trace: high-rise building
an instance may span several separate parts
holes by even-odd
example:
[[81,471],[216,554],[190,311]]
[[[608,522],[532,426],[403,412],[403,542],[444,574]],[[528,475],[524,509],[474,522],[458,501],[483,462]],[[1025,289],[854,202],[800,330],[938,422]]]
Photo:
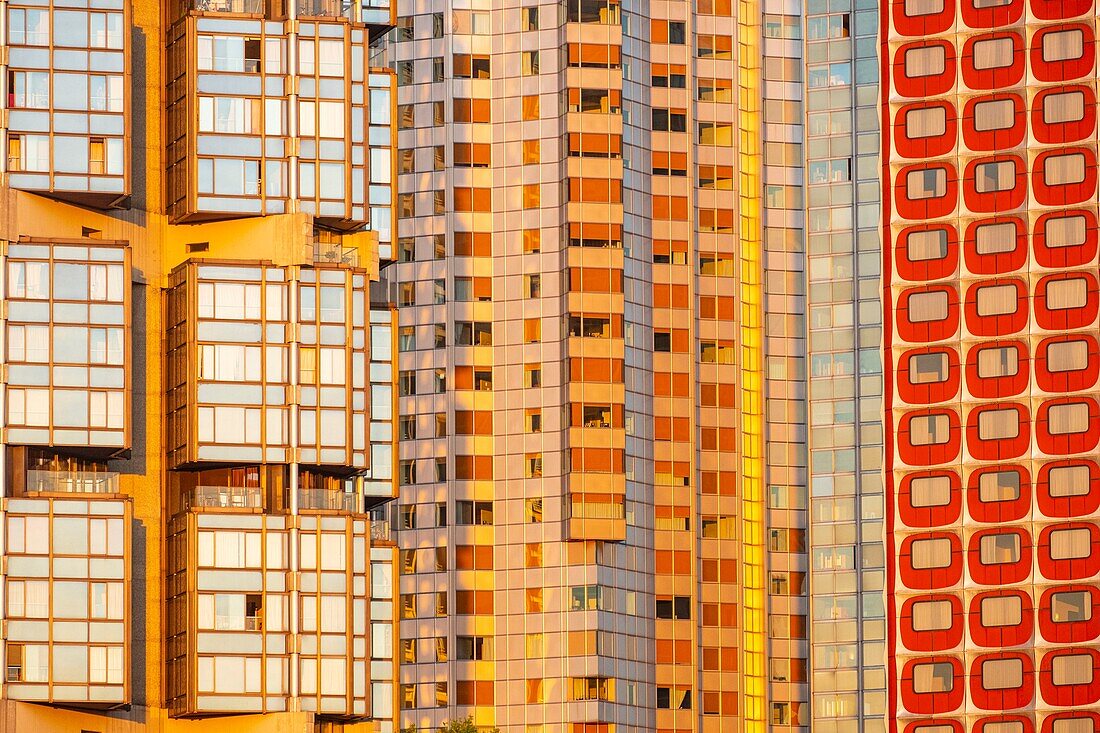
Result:
[[384,271],[399,308],[400,501],[394,512],[400,550],[400,724],[428,732],[446,720],[472,715],[476,724],[512,733],[626,733],[630,731],[763,731],[767,723],[764,418],[764,320],[760,7],[755,2],[655,3],[613,0],[559,2],[453,3],[425,0],[404,4],[384,53],[398,75],[397,262]]
[[884,233],[887,444],[889,663],[891,713],[905,733],[1072,733],[1100,730],[1100,575],[1098,349],[1095,6],[1092,2],[1034,0],[1001,2],[894,1],[882,14]]
[[398,75],[398,220],[394,263],[383,272],[399,307],[400,501],[394,510],[401,564],[400,721],[422,731],[467,714],[506,733],[771,730],[834,733],[1080,733],[1100,730],[1100,627],[1093,623],[1100,559],[1097,370],[1095,5],[1038,0],[868,0],[504,3],[417,1],[400,6],[396,29],[379,50]]
[[382,508],[395,494],[395,314],[379,285],[379,262],[390,257],[393,224],[394,74],[370,65],[369,42],[393,26],[391,5],[366,2],[227,0],[132,4],[127,0],[1,3],[3,186],[0,190],[0,330],[4,364],[0,389],[0,504],[2,688],[0,731],[118,731],[307,730],[395,732],[395,549]]

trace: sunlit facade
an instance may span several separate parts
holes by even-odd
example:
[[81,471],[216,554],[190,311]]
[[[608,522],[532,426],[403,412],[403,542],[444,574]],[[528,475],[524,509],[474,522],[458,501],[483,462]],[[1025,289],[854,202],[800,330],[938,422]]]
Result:
[[5,185],[0,189],[3,377],[0,386],[0,518],[3,680],[0,731],[322,730],[394,733],[396,703],[396,555],[384,509],[396,491],[395,314],[378,279],[379,262],[390,257],[393,222],[394,73],[369,66],[369,41],[392,27],[393,8],[371,4],[241,1],[152,4],[78,1],[64,4],[0,3],[3,21]]

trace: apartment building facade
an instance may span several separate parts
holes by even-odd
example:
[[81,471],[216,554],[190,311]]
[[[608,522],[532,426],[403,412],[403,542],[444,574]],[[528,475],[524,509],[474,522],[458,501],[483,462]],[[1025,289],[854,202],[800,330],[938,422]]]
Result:
[[421,730],[466,714],[505,731],[773,730],[1035,733],[1097,730],[1097,698],[1095,463],[1095,8],[1090,2],[930,2],[442,3],[425,0],[404,5],[382,56],[398,73],[398,225],[394,264],[385,271],[399,308],[400,500],[394,518],[402,560],[400,721]]
[[395,496],[395,314],[378,287],[379,260],[389,259],[393,227],[394,74],[369,66],[369,42],[393,25],[390,5],[239,1],[154,4],[4,2],[4,186],[0,192],[3,346],[0,542],[3,549],[2,640],[5,665],[0,730],[89,731],[314,730],[395,731],[395,547],[379,509]]

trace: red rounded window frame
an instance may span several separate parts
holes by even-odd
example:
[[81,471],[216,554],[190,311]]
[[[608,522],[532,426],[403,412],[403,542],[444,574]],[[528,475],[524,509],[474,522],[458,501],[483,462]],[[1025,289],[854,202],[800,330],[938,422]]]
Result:
[[[958,235],[955,227],[945,222],[939,222],[906,227],[898,233],[894,250],[894,262],[895,270],[900,277],[908,281],[919,282],[940,279],[952,275],[958,268]],[[946,254],[943,258],[923,260],[913,260],[909,259],[908,240],[911,235],[930,231],[946,231]]]
[[[1063,331],[1088,327],[1094,323],[1100,310],[1100,289],[1095,276],[1086,271],[1073,271],[1050,274],[1040,279],[1035,287],[1035,292],[1032,302],[1036,323],[1045,330]],[[1048,309],[1047,304],[1047,289],[1054,283],[1075,280],[1085,280],[1086,300],[1084,306],[1059,309]]]
[[[1048,642],[1059,644],[1070,644],[1087,643],[1100,638],[1100,588],[1093,584],[1070,584],[1045,589],[1040,597],[1037,616],[1040,634]],[[1053,595],[1068,592],[1086,592],[1091,598],[1091,617],[1085,621],[1065,622],[1054,622],[1053,617]]]
[[1086,719],[1092,720],[1094,729],[1100,730],[1100,713],[1077,710],[1079,711],[1060,712],[1051,714],[1044,718],[1040,733],[1054,733],[1054,723],[1059,720]]
[[[1025,161],[1018,155],[1000,154],[969,161],[965,167],[963,184],[963,197],[967,208],[974,213],[994,213],[1007,212],[1018,208],[1024,204],[1027,194],[1027,167]],[[986,192],[978,192],[976,185],[977,167],[981,164],[1011,162],[1015,164],[1014,185],[1008,189]]]
[[[971,598],[968,611],[968,627],[971,639],[976,645],[986,648],[1001,648],[1021,645],[1028,641],[1033,633],[1032,623],[1033,613],[1031,597],[1025,591],[1014,589],[1002,589],[978,593]],[[1020,600],[1021,612],[1020,622],[1014,625],[994,626],[985,626],[982,622],[981,608],[985,599],[1015,597]]]
[[[1026,467],[1018,464],[1002,464],[1004,465],[982,467],[969,475],[966,494],[967,498],[967,512],[971,519],[982,523],[1013,522],[1026,516],[1031,506],[1031,476]],[[1016,471],[1019,477],[1019,495],[1015,500],[986,502],[981,500],[981,478],[985,475],[1011,471]]]
[[[1084,209],[1073,209],[1042,214],[1035,224],[1032,239],[1036,262],[1043,267],[1054,268],[1074,267],[1091,263],[1096,256],[1098,247],[1098,230],[1097,217],[1092,211]],[[1046,234],[1047,221],[1079,215],[1085,219],[1085,241],[1077,245],[1052,247],[1047,245]]]
[[[1003,30],[970,37],[964,45],[959,60],[962,80],[969,89],[976,90],[989,90],[1006,88],[1018,84],[1023,77],[1025,67],[1024,40],[1020,34],[1010,30]],[[984,41],[993,41],[1007,39],[1012,42],[1011,63],[1007,66],[984,69],[979,69],[974,66],[974,45]]]
[[[1031,129],[1038,142],[1045,144],[1064,144],[1084,140],[1094,133],[1096,122],[1096,98],[1091,86],[1069,84],[1061,86],[1042,89],[1037,93],[1032,102],[1031,121]],[[1083,95],[1083,115],[1080,120],[1056,123],[1047,123],[1044,118],[1043,102],[1048,96],[1075,92]]]
[[[1000,710],[1012,710],[1026,707],[1032,700],[1034,693],[1034,667],[1030,655],[1022,652],[993,652],[976,657],[971,664],[969,682],[972,703],[980,709],[989,711]],[[1018,688],[986,689],[983,685],[982,667],[987,661],[1019,660],[1022,668],[1021,684]]]
[[[1039,449],[1048,455],[1070,455],[1092,451],[1100,440],[1100,407],[1094,398],[1084,395],[1051,399],[1042,403],[1036,413],[1034,432]],[[1049,429],[1049,410],[1055,406],[1080,403],[1087,405],[1088,423],[1084,431],[1071,433],[1052,433]]]
[[1100,674],[1094,674],[1092,682],[1076,685],[1055,685],[1053,679],[1053,663],[1055,658],[1062,656],[1071,656],[1083,654],[1092,657],[1094,670],[1100,669],[1100,651],[1085,647],[1056,649],[1046,654],[1041,661],[1039,671],[1039,687],[1043,700],[1049,704],[1061,707],[1073,707],[1093,705],[1100,700]]
[[[904,341],[912,343],[927,343],[944,340],[954,335],[959,329],[959,311],[958,294],[953,287],[945,285],[929,285],[907,289],[900,294],[895,312],[895,326],[899,337]],[[944,291],[947,295],[947,316],[944,320],[928,321],[909,321],[908,316],[908,301],[915,294]]]
[[[1029,380],[1029,361],[1028,346],[1025,341],[1003,340],[985,341],[976,343],[967,351],[965,371],[967,390],[971,396],[982,399],[996,399],[1013,397],[1022,393],[1027,387]],[[991,349],[1000,349],[1003,348],[1015,348],[1017,361],[1017,372],[1013,375],[997,377],[981,377],[978,368],[981,352]]]
[[[907,711],[921,715],[931,715],[948,713],[961,708],[966,689],[963,666],[960,660],[952,656],[938,655],[906,661],[899,680],[903,705]],[[914,690],[914,666],[934,663],[949,663],[952,667],[953,688],[948,692],[919,693]]]
[[[1100,375],[1100,344],[1094,336],[1086,332],[1080,332],[1049,337],[1041,341],[1037,347],[1034,369],[1037,386],[1043,391],[1053,393],[1062,393],[1089,390],[1095,386]],[[1085,368],[1080,370],[1051,371],[1047,368],[1049,348],[1054,344],[1084,342],[1087,353],[1087,360]]]
[[[1035,484],[1036,499],[1039,510],[1044,516],[1052,518],[1070,518],[1087,516],[1100,509],[1100,466],[1093,460],[1082,458],[1052,461],[1042,465],[1038,472]],[[1051,496],[1050,491],[1050,473],[1052,469],[1081,466],[1087,468],[1089,476],[1089,489],[1087,493],[1070,496]]]
[[[1032,37],[1030,52],[1030,67],[1033,75],[1039,82],[1067,82],[1087,76],[1093,71],[1095,52],[1094,48],[1095,38],[1092,30],[1088,25],[1080,23],[1060,23],[1042,27]],[[1043,57],[1043,39],[1046,35],[1067,30],[1081,30],[1083,53],[1079,58],[1057,61],[1046,61]]]
[[[905,158],[924,159],[939,157],[948,154],[956,146],[958,122],[955,108],[951,103],[940,100],[913,103],[903,106],[897,111],[893,126],[893,142],[898,155]],[[944,130],[942,134],[924,137],[910,138],[907,133],[907,113],[930,108],[944,108]]]
[[[974,336],[989,338],[1014,335],[1024,331],[1028,321],[1029,301],[1027,283],[1014,278],[999,278],[972,283],[967,290],[964,309],[967,329]],[[978,291],[984,287],[998,286],[1011,285],[1016,289],[1017,309],[1010,313],[987,315],[980,315],[978,309]]]
[[[961,382],[961,370],[958,355],[953,348],[945,346],[933,346],[907,350],[898,360],[896,387],[899,398],[906,403],[915,405],[932,404],[950,400],[958,394]],[[936,354],[947,354],[947,377],[945,381],[919,384],[911,383],[909,374],[911,361],[916,357]]]
[[[964,619],[965,615],[960,598],[951,594],[930,594],[907,599],[902,605],[899,620],[899,628],[902,642],[907,650],[924,653],[942,651],[956,647],[962,640],[965,628]],[[915,603],[948,601],[951,605],[951,627],[944,629],[918,631],[913,626],[913,607]]]
[[[906,588],[926,591],[946,589],[958,584],[962,580],[964,562],[962,545],[959,536],[949,532],[929,532],[907,537],[901,543],[898,558],[898,569],[900,577]],[[912,544],[916,541],[946,539],[950,542],[950,564],[946,566],[926,569],[915,568],[912,564]]]
[[1024,7],[1024,0],[1011,0],[1009,4],[987,8],[974,7],[973,0],[961,0],[961,15],[965,24],[971,28],[990,28],[1012,24],[1019,20],[1023,13]]
[[[899,420],[896,445],[899,455],[904,462],[911,466],[934,466],[950,462],[956,459],[960,452],[962,440],[962,430],[958,415],[955,411],[946,409],[925,409],[907,413]],[[910,442],[911,424],[914,419],[923,417],[947,415],[949,425],[947,442],[917,445]]]
[[[1046,579],[1058,581],[1075,581],[1089,578],[1100,572],[1100,528],[1091,522],[1075,521],[1046,526],[1040,533],[1036,546],[1036,554],[1040,571]],[[1051,534],[1058,531],[1088,529],[1090,554],[1082,558],[1054,559],[1051,555]],[[1100,674],[1096,682],[1100,685]]]
[[[899,171],[894,186],[894,205],[898,214],[906,219],[918,221],[945,217],[956,209],[958,201],[958,177],[956,167],[948,161],[938,160],[906,166]],[[908,177],[911,172],[941,169],[945,171],[945,192],[943,196],[919,199],[910,199],[908,195]]]
[[[906,526],[914,528],[930,528],[952,524],[958,520],[961,514],[962,502],[961,479],[954,470],[926,470],[907,474],[900,480],[897,497],[897,510],[902,521]],[[950,496],[947,504],[930,506],[914,506],[912,502],[912,482],[916,479],[933,478],[946,477],[950,482]]]
[[[964,261],[969,272],[975,275],[983,275],[988,276],[1018,272],[1023,268],[1027,260],[1028,250],[1027,224],[1022,218],[1013,216],[996,216],[973,221],[966,227],[963,244]],[[1012,224],[1015,229],[1015,247],[1010,251],[981,254],[977,249],[978,232],[983,227],[1001,224]]]
[[[944,94],[954,87],[957,73],[957,61],[954,47],[950,41],[926,39],[905,44],[899,47],[894,54],[892,74],[894,91],[902,96],[912,98],[927,98]],[[906,75],[906,55],[911,49],[939,47],[944,49],[944,69],[940,74],[911,78]]]
[[910,16],[906,14],[906,0],[894,0],[892,4],[892,28],[897,34],[906,36],[919,37],[941,33],[947,30],[954,22],[954,2],[944,2],[943,6],[939,12],[918,16]]
[[[1072,206],[1095,199],[1097,180],[1095,155],[1089,148],[1062,148],[1044,151],[1035,158],[1032,170],[1032,191],[1036,201],[1045,206]],[[1084,178],[1078,182],[1048,185],[1045,176],[1045,162],[1051,158],[1078,155],[1083,156]]]

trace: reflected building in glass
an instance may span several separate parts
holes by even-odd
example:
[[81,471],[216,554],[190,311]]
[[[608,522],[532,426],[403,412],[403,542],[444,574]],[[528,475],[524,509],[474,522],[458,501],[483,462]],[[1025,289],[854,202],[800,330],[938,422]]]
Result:
[[379,261],[390,258],[393,224],[394,73],[369,66],[369,42],[392,26],[393,8],[372,3],[307,2],[83,3],[17,3],[1,5],[6,88],[1,132],[8,146],[0,198],[2,393],[0,642],[5,663],[0,730],[181,731],[240,725],[250,730],[340,730],[391,733],[395,730],[396,556],[385,509],[396,489],[396,316],[379,281]]

